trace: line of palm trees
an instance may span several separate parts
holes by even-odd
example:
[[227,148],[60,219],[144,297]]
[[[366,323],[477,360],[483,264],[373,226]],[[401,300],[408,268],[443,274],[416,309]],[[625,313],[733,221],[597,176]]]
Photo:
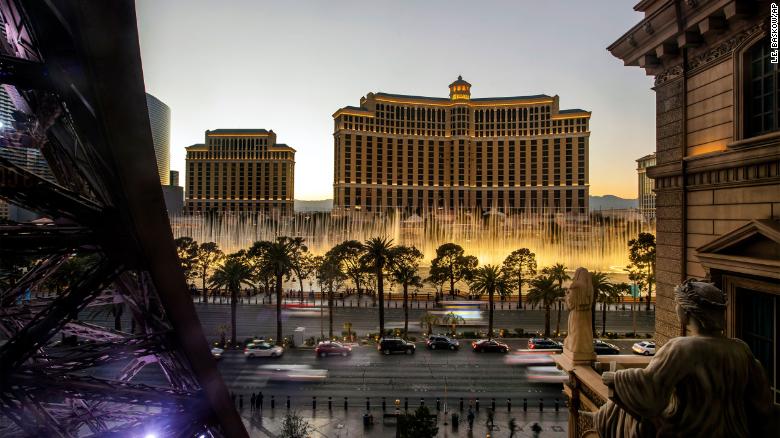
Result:
[[[309,252],[302,237],[280,237],[275,240],[255,242],[250,248],[226,255],[212,242],[199,244],[186,236],[175,240],[184,272],[190,279],[201,279],[203,295],[207,298],[207,285],[217,291],[226,291],[230,298],[231,312],[231,341],[236,342],[236,311],[242,287],[255,288],[259,286],[276,294],[276,343],[283,343],[281,310],[284,281],[297,277],[302,295],[304,279],[314,278],[328,302],[329,314],[329,337],[333,338],[333,304],[336,295],[349,279],[360,295],[362,286],[375,283],[378,302],[379,334],[385,334],[384,284],[387,280],[399,285],[403,292],[404,325],[403,336],[408,337],[409,313],[409,289],[422,287],[423,281],[433,284],[440,292],[448,282],[450,293],[454,295],[456,282],[463,281],[468,285],[470,295],[488,296],[488,336],[492,338],[494,331],[493,319],[496,296],[504,298],[518,292],[518,307],[522,306],[523,286],[528,285],[527,302],[543,307],[545,311],[545,336],[550,336],[551,310],[557,304],[558,310],[555,334],[560,333],[561,299],[565,295],[564,284],[569,278],[564,265],[558,264],[544,268],[537,274],[535,254],[526,247],[513,251],[500,266],[491,264],[479,266],[475,257],[464,254],[463,248],[453,243],[442,244],[437,250],[437,256],[432,260],[429,276],[423,280],[419,274],[423,253],[413,246],[395,245],[391,239],[376,236],[363,242],[348,240],[338,244],[322,255],[315,256]],[[595,329],[595,302],[603,302],[602,332],[606,325],[606,305],[616,301],[620,294],[630,289],[626,284],[611,284],[606,273],[594,272],[594,333]]]

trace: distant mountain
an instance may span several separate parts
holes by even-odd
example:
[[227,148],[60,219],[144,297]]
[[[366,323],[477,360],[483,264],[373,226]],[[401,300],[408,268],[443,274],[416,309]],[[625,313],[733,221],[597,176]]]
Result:
[[300,212],[316,212],[331,211],[333,204],[333,199],[326,199],[324,200],[294,200],[294,210]]
[[612,195],[604,195],[602,196],[590,196],[589,199],[590,211],[617,209],[625,209],[638,208],[638,199],[628,199],[622,198]]
[[[601,196],[590,196],[590,210],[629,209],[638,207],[638,203],[637,199],[628,199],[622,198],[612,195],[605,195]],[[330,211],[333,206],[333,199],[326,199],[324,200],[294,200],[294,207],[295,211],[304,212],[317,212]]]

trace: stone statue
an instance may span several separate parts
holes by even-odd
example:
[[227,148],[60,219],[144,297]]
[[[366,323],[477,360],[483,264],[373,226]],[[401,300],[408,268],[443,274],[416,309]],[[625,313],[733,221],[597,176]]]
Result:
[[565,301],[569,311],[567,336],[564,341],[564,354],[574,362],[589,362],[596,359],[593,346],[592,317],[593,289],[591,275],[585,268],[580,267],[575,272],[573,280],[566,293]]
[[690,280],[675,288],[676,308],[680,322],[688,336],[673,338],[666,343],[644,369],[635,368],[603,373],[603,380],[613,391],[613,397],[593,416],[594,424],[602,438],[633,437],[762,437],[777,436],[777,414],[772,414],[773,406],[768,383],[761,365],[753,356],[748,346],[742,340],[726,338],[724,334],[726,301],[725,294],[712,284]]

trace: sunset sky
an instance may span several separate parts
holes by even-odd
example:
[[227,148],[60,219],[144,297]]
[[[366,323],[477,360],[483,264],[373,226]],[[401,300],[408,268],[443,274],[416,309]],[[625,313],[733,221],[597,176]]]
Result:
[[136,0],[146,89],[171,107],[171,168],[183,171],[186,146],[204,141],[204,130],[220,128],[263,128],[275,130],[279,141],[297,149],[295,199],[323,199],[332,197],[333,159],[333,113],[342,106],[356,105],[368,91],[446,97],[448,84],[460,74],[472,84],[472,97],[486,97],[540,94],[559,95],[561,108],[581,108],[591,111],[590,180],[592,195],[612,194],[633,199],[637,194],[636,159],[655,150],[653,81],[638,67],[625,67],[607,52],[606,47],[642,18],[623,2],[505,1],[412,0],[386,1]]

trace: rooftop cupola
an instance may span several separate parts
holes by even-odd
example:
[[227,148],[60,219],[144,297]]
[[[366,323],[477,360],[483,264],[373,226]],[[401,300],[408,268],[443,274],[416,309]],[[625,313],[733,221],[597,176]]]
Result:
[[450,95],[450,99],[454,101],[461,100],[470,100],[470,90],[471,84],[461,78],[463,77],[459,75],[456,81],[455,81],[449,85]]

